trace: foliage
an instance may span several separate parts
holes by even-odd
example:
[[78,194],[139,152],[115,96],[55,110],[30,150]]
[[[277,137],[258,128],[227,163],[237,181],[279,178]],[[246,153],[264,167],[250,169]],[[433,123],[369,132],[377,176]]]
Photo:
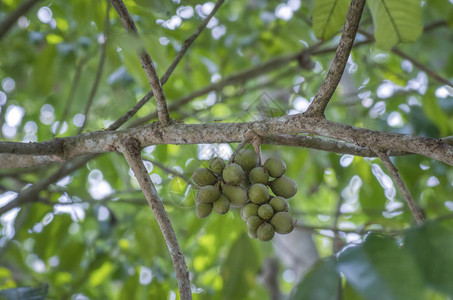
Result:
[[[263,157],[278,156],[287,162],[287,175],[297,181],[298,191],[290,204],[290,212],[298,221],[298,233],[309,231],[313,238],[303,242],[313,243],[322,258],[305,277],[297,272],[308,254],[297,248],[282,251],[280,239],[266,243],[248,238],[246,226],[237,211],[200,220],[194,214],[194,192],[186,180],[198,167],[208,167],[208,160],[213,154],[227,159],[237,145],[214,144],[210,145],[161,145],[144,148],[143,158],[168,212],[191,273],[194,299],[270,299],[269,285],[261,279],[268,257],[281,257],[279,269],[273,272],[282,294],[291,294],[294,299],[334,299],[341,287],[344,299],[393,299],[446,299],[452,297],[453,257],[452,211],[453,171],[449,166],[422,156],[408,155],[391,158],[429,222],[421,227],[415,227],[409,209],[379,159],[332,153],[297,147],[262,145]],[[28,202],[1,215],[0,290],[48,284],[48,297],[54,299],[147,299],[174,299],[178,297],[177,283],[171,259],[160,229],[123,157],[115,152],[97,156],[72,173],[47,186],[36,196],[38,201]],[[137,40],[126,33],[115,11],[104,0],[52,1],[40,1],[0,39],[0,70],[1,140],[32,142],[77,135],[85,119],[82,132],[102,130],[136,104],[149,91],[149,84],[136,53]],[[177,103],[170,116],[185,124],[248,121],[304,111],[325,77],[333,51],[311,56],[314,66],[312,70],[301,69],[296,60],[199,95],[184,105],[179,102],[183,97],[241,71],[258,66],[276,57],[296,53],[323,40],[325,49],[337,46],[349,1],[226,1],[192,46],[163,88],[169,105]],[[373,35],[377,41],[354,46],[343,79],[325,113],[329,120],[370,129],[438,138],[453,134],[453,87],[440,82],[430,72],[452,79],[451,25],[438,21],[451,20],[453,6],[445,1],[386,1],[369,1],[360,22],[360,29]],[[125,1],[161,77],[183,44],[208,14],[214,3],[198,1]],[[26,169],[0,169],[0,204],[7,204],[22,190],[49,177],[59,169],[58,164]],[[107,41],[102,76],[88,113],[84,115],[102,55],[104,37]],[[2,0],[0,22],[20,5],[20,1]],[[155,111],[155,104],[150,100],[127,125]],[[397,43],[399,48],[423,67],[390,50]],[[359,33],[358,40],[363,42],[368,36]],[[105,27],[106,11],[111,21]],[[422,34],[422,24],[429,27]]]

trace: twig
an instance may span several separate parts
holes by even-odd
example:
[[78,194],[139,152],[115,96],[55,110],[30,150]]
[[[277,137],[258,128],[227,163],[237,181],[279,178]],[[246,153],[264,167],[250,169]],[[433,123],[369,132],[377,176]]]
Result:
[[324,111],[339,83],[343,73],[352,48],[362,14],[365,3],[365,0],[352,0],[347,16],[346,21],[340,41],[333,60],[326,76],[313,101],[308,108],[304,115],[309,116],[324,116]]
[[83,130],[87,123],[89,112],[94,98],[97,91],[102,74],[105,60],[106,56],[107,43],[108,43],[110,27],[110,20],[109,16],[110,6],[110,2],[107,2],[106,15],[105,19],[104,32],[104,42],[101,48],[101,54],[95,77],[89,96],[87,103],[85,107],[84,114],[85,117],[82,126],[79,128],[78,133],[79,135]]
[[422,225],[424,222],[424,217],[422,212],[412,197],[407,187],[399,174],[397,169],[391,161],[389,157],[385,152],[381,151],[375,151],[389,172],[391,176],[400,190],[412,214],[414,219],[418,225]]
[[[170,76],[174,70],[195,40],[203,31],[206,27],[208,23],[217,11],[218,9],[225,0],[219,0],[216,4],[211,12],[208,17],[204,20],[193,34],[184,42],[182,47],[164,74],[161,78],[161,84],[164,85],[168,80]],[[132,108],[112,124],[111,124],[107,130],[114,130],[118,129],[121,125],[128,121],[139,109],[153,97],[152,89]],[[170,107],[167,109],[171,110]]]
[[66,119],[69,113],[70,109],[72,105],[73,99],[78,86],[83,69],[85,65],[89,60],[90,56],[88,55],[82,59],[77,66],[71,87],[70,92],[67,99],[66,100],[65,107],[62,115],[54,133],[53,134],[53,138],[57,135],[60,128],[63,123]]
[[34,6],[39,0],[29,0],[21,3],[21,5],[4,20],[0,25],[0,41],[4,35],[5,35],[18,19]]
[[[149,54],[143,46],[138,54],[142,65],[145,71],[152,89],[156,102],[156,106],[159,120],[163,125],[167,125],[172,121],[169,114],[165,97],[159,77],[155,68],[152,60]],[[123,24],[127,31],[133,34],[140,39],[140,37],[134,22],[129,12],[124,4],[122,0],[111,0],[111,1],[119,16]]]
[[247,136],[237,147],[231,156],[229,160],[229,163],[231,163],[235,160],[234,159],[239,152],[250,140],[251,136]]
[[191,288],[189,274],[184,256],[181,250],[170,220],[166,212],[162,202],[154,186],[140,155],[141,150],[139,141],[135,139],[129,139],[124,142],[124,146],[121,150],[134,173],[143,192],[156,218],[164,237],[175,267],[181,299],[185,300],[192,299],[191,292]]

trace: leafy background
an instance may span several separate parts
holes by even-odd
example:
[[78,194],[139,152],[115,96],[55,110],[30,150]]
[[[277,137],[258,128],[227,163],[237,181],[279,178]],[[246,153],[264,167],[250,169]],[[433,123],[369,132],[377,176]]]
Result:
[[[143,154],[152,177],[162,197],[191,271],[194,299],[270,299],[272,287],[267,276],[277,281],[280,292],[296,299],[336,299],[341,284],[344,299],[446,299],[453,296],[452,214],[453,170],[441,163],[415,155],[394,158],[394,163],[429,221],[424,227],[414,228],[411,214],[379,160],[285,146],[263,146],[264,156],[278,155],[287,162],[289,176],[298,182],[298,192],[290,204],[292,215],[298,219],[298,230],[269,244],[249,239],[246,228],[237,211],[200,220],[194,214],[193,193],[185,179],[212,155],[229,156],[236,145],[160,145],[146,148]],[[1,216],[0,289],[47,285],[49,299],[178,299],[177,284],[170,258],[162,234],[125,161],[119,154],[103,154],[41,192],[38,203],[28,203]],[[0,105],[1,139],[16,141],[45,141],[57,136],[76,136],[84,116],[87,123],[82,132],[105,129],[147,93],[148,82],[135,52],[135,42],[126,34],[113,8],[109,9],[110,26],[105,28],[107,1],[94,0],[62,1],[41,1],[2,38],[0,50]],[[398,43],[399,49],[442,76],[452,79],[453,62],[451,25],[453,5],[446,1],[369,1],[362,18],[358,41],[365,41],[372,33],[377,42],[355,47],[347,64],[345,75],[326,112],[328,119],[370,129],[435,137],[451,136],[453,129],[453,90],[390,49]],[[239,71],[257,66],[276,57],[297,52],[323,39],[325,47],[336,46],[349,1],[273,1],[251,0],[226,2],[188,52],[164,88],[170,105],[187,95]],[[254,120],[277,115],[304,111],[326,74],[333,52],[322,55],[312,56],[314,70],[300,70],[296,61],[201,96],[171,112],[173,118],[188,123]],[[196,1],[127,1],[126,2],[161,76],[186,38],[190,37],[215,3]],[[17,170],[0,170],[0,203],[11,201],[19,191],[51,175],[59,166]],[[84,114],[99,64],[105,33],[108,37],[103,71],[98,89],[88,114]],[[18,1],[2,0],[0,19],[4,18],[19,5]],[[151,101],[136,114],[138,119],[156,111]],[[440,25],[422,34],[422,28],[440,21]]]

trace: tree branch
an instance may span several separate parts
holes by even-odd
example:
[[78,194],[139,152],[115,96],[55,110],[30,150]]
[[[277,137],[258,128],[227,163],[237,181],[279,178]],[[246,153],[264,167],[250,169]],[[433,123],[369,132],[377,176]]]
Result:
[[[169,114],[165,97],[159,77],[155,68],[152,60],[149,54],[144,47],[138,53],[142,65],[145,71],[152,89],[154,96],[155,94],[156,106],[159,120],[163,125],[167,125],[172,121]],[[133,34],[140,39],[140,37],[134,22],[122,0],[111,0],[112,3],[121,19],[122,22],[127,31]]]
[[142,147],[160,144],[173,144],[230,143],[243,141],[249,132],[253,132],[261,136],[305,133],[324,137],[375,149],[385,149],[418,154],[438,160],[453,166],[453,148],[441,139],[428,138],[396,133],[389,133],[355,127],[334,122],[321,118],[312,118],[301,115],[290,115],[281,117],[272,118],[260,121],[240,123],[179,124],[175,123],[164,127],[159,123],[148,124],[143,126],[114,132],[98,131],[72,137],[59,138],[43,143],[30,143],[0,142],[0,153],[54,155],[63,159],[86,154],[112,152],[119,151],[121,145],[119,141],[129,136],[138,140]]
[[84,114],[85,118],[81,127],[79,128],[78,133],[79,134],[82,132],[85,126],[88,122],[88,114],[92,104],[93,100],[98,88],[102,74],[105,60],[106,56],[107,45],[109,37],[110,25],[110,20],[109,16],[110,8],[110,2],[107,2],[104,30],[104,42],[102,45],[100,58],[95,77],[89,96],[87,103],[85,107]]
[[[219,0],[209,15],[200,25],[194,33],[184,42],[182,47],[169,67],[161,78],[161,84],[164,85],[168,80],[170,76],[173,72],[181,60],[195,40],[204,30],[211,19],[215,14],[221,5],[223,4],[224,0]],[[107,130],[114,130],[118,129],[121,125],[128,121],[139,109],[153,97],[153,91],[151,90],[132,108],[122,116],[113,123]],[[168,109],[171,110],[170,106]]]
[[324,116],[325,109],[337,87],[343,74],[344,70],[352,48],[359,25],[365,3],[365,0],[352,0],[347,16],[347,18],[340,41],[333,60],[326,76],[313,101],[308,108],[306,112],[306,116]]
[[28,12],[39,0],[26,0],[28,1],[23,1],[20,6],[7,17],[0,25],[0,41],[3,37],[10,29],[19,18],[20,17]]
[[422,225],[424,222],[424,217],[422,212],[411,195],[410,192],[399,174],[397,169],[391,161],[388,155],[383,151],[375,151],[389,172],[391,176],[395,182],[407,203],[415,221],[416,221],[418,225]]
[[191,292],[191,288],[189,275],[184,256],[181,250],[170,220],[166,212],[162,202],[154,186],[140,155],[141,149],[139,141],[132,138],[125,140],[125,142],[121,149],[121,151],[132,169],[145,196],[154,214],[162,232],[174,264],[181,299],[185,300],[192,299]]

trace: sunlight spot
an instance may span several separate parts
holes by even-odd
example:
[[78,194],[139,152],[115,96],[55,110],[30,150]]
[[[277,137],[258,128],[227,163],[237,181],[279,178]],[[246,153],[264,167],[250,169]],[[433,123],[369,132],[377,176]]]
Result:
[[345,200],[346,204],[345,202],[341,207],[341,212],[343,213],[347,213],[355,211],[358,207],[358,204],[357,199],[358,201],[360,187],[362,186],[362,180],[358,175],[354,175],[348,185],[342,190],[341,195]]
[[37,132],[38,128],[37,124],[33,121],[29,121],[25,123],[24,129],[25,133],[30,134],[35,134]]
[[388,82],[383,82],[378,88],[376,92],[378,97],[383,99],[388,98],[392,96],[394,92],[394,87],[392,83]]
[[22,16],[18,19],[17,24],[18,22],[18,27],[22,29],[23,29],[27,28],[30,24],[30,20],[28,20],[28,18],[24,16]]
[[347,154],[343,155],[340,159],[340,165],[343,167],[347,167],[353,162],[354,158],[354,156],[352,155]]
[[51,267],[57,267],[59,265],[60,261],[58,256],[53,256],[49,258],[48,263]]
[[149,161],[143,161],[144,164],[146,168],[148,173],[151,173],[153,169],[153,164]]
[[287,4],[293,11],[297,11],[300,7],[301,5],[300,0],[288,0]]
[[43,23],[49,23],[52,19],[52,12],[50,8],[45,6],[39,9],[37,15],[39,20]]
[[150,174],[150,177],[154,184],[159,185],[162,183],[162,179],[160,175],[153,173],[154,174]]
[[214,17],[212,17],[206,26],[206,27],[210,29],[218,25],[219,23],[218,19]]
[[382,187],[383,187],[386,198],[392,201],[393,201],[395,196],[396,196],[396,191],[394,187],[392,179],[386,174],[383,172],[380,166],[376,164],[372,164],[372,172],[374,176],[375,176]]
[[293,16],[293,11],[290,6],[289,6],[285,4],[281,4],[276,7],[275,12],[276,17],[286,21],[290,20]]
[[76,114],[73,118],[73,124],[78,127],[81,127],[83,124],[85,120],[85,116],[82,114]]
[[2,106],[6,104],[7,99],[7,95],[2,91],[0,91],[0,106]]
[[423,170],[427,170],[431,167],[430,166],[420,163],[420,168]]
[[2,127],[2,132],[4,136],[4,137],[12,139],[13,138],[14,138],[17,132],[17,128],[16,127],[12,127],[6,124],[5,123]]
[[404,113],[409,113],[410,111],[410,107],[406,104],[401,104],[397,107],[401,109],[401,111],[406,112]]
[[159,39],[159,43],[164,46],[169,45],[167,44],[171,41],[166,37],[160,37]]
[[84,210],[80,204],[74,204],[66,205],[68,204],[63,205],[57,204],[58,205],[54,205],[54,214],[63,214],[65,213],[70,215],[72,220],[75,222],[79,222],[84,220],[85,216],[85,212]]
[[385,113],[386,109],[386,103],[383,101],[379,101],[370,109],[369,114],[369,116],[374,119]]
[[346,236],[346,242],[348,243],[352,243],[361,241],[361,236],[359,234],[353,233],[348,233]]
[[296,275],[294,271],[290,269],[286,269],[283,273],[282,276],[284,281],[288,283],[293,283],[295,281],[296,277]]
[[293,105],[295,109],[299,112],[305,112],[308,107],[310,103],[306,98],[298,96],[298,97],[295,98],[294,101]]
[[57,129],[59,128],[59,130],[58,134],[63,134],[67,131],[68,127],[68,125],[66,121],[65,120],[61,126],[60,125],[60,121],[58,121],[53,124],[52,123],[51,132],[54,134],[56,134]]
[[408,73],[409,73],[413,70],[413,66],[411,62],[407,60],[403,60],[401,64],[401,68]]
[[65,187],[72,181],[72,177],[70,176],[66,176],[64,177],[57,182],[56,185],[60,187]]
[[98,212],[98,220],[102,222],[108,220],[110,213],[107,207],[103,206],[100,206]]
[[140,284],[145,285],[151,283],[153,275],[152,274],[152,270],[144,266],[142,266],[140,267],[140,271],[139,280]]
[[11,239],[14,237],[15,233],[14,223],[18,213],[19,213],[20,209],[16,207],[10,210],[3,214],[0,218],[0,222],[2,225],[1,235],[5,236],[6,238]]
[[326,222],[330,220],[330,216],[326,215],[324,215],[318,214],[317,217],[321,222]]
[[432,176],[428,178],[427,182],[427,186],[430,187],[434,187],[438,185],[440,184],[438,183],[440,183],[438,178],[434,176]]
[[15,88],[16,84],[14,80],[15,79],[9,78],[11,77],[6,77],[6,78],[2,80],[2,87],[4,91],[8,93],[12,92]]
[[362,100],[361,103],[364,108],[369,108],[373,105],[374,101],[372,98],[366,98]]
[[369,98],[371,95],[371,91],[367,90],[369,91],[364,91],[360,93],[357,94],[358,98],[363,99]]
[[408,101],[408,105],[411,106],[419,106],[421,107],[422,105],[418,99],[416,97],[412,96],[410,97],[409,97]]
[[453,201],[446,201],[444,204],[446,208],[450,210],[451,211],[453,211]]
[[389,126],[394,127],[402,127],[404,124],[404,122],[400,113],[395,111],[394,111],[390,113],[387,119],[387,122]]
[[49,104],[44,104],[41,109],[40,120],[43,124],[48,125],[52,124],[54,120],[54,110],[53,106]]
[[68,229],[68,233],[72,235],[77,234],[79,230],[80,226],[76,223],[72,223],[69,227]]
[[224,25],[221,25],[214,27],[211,32],[214,39],[217,40],[222,37],[222,36],[226,34],[226,27]]
[[453,88],[452,88],[448,86],[444,85],[436,89],[435,93],[436,97],[441,98],[446,98],[450,96],[453,96]]
[[7,109],[5,118],[6,122],[7,125],[11,127],[16,127],[20,124],[23,117],[25,113],[25,111],[22,107],[14,105],[10,105]]
[[169,300],[176,300],[176,293],[174,291],[170,291],[170,293]]
[[192,7],[190,6],[181,6],[177,8],[176,12],[180,17],[184,19],[188,19],[194,16],[194,11]]
[[203,4],[201,9],[202,13],[206,15],[207,16],[211,13],[214,8],[214,6],[215,6],[213,2],[207,2]]
[[25,261],[28,266],[32,268],[35,272],[40,273],[44,272],[45,270],[45,265],[43,261],[39,259],[37,255],[35,254],[32,254],[28,255]]
[[386,210],[390,212],[392,212],[400,209],[404,206],[403,203],[394,201],[388,201],[385,206]]

